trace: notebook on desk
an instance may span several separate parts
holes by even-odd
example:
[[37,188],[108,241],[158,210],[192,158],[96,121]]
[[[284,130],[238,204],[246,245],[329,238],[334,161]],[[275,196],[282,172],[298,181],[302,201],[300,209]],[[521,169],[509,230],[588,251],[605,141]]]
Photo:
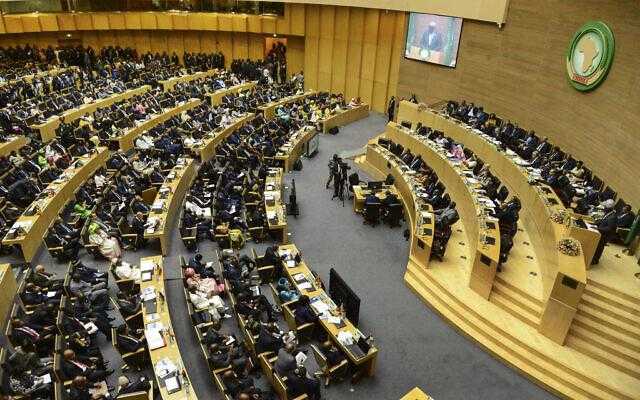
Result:
[[156,313],[157,308],[157,304],[155,299],[150,300],[144,301],[144,306],[147,313]]

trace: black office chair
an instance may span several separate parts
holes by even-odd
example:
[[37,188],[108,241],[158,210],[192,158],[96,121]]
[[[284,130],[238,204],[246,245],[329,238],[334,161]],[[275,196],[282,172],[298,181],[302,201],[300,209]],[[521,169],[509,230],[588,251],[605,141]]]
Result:
[[361,182],[359,178],[359,176],[357,172],[355,172],[350,175],[349,174],[348,181],[349,182],[348,189],[348,198],[350,201],[353,197],[353,186],[359,185]]
[[370,225],[374,227],[379,223],[380,211],[380,203],[369,203],[365,204],[364,213],[364,219],[363,223]]
[[401,203],[395,203],[388,206],[386,211],[387,211],[383,219],[383,222],[392,228],[400,226],[400,220],[403,216],[403,208]]

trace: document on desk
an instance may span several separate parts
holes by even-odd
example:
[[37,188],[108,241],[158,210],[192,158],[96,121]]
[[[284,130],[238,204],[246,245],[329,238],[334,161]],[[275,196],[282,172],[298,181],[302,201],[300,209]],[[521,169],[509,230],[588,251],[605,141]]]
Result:
[[170,359],[165,357],[157,362],[155,366],[155,371],[157,376],[161,378],[161,379],[177,371],[177,367],[174,362]]
[[[145,330],[145,336],[148,346],[149,350],[152,350],[164,347],[166,344],[163,336],[160,330],[156,329],[150,329],[148,326]],[[152,323],[147,326],[153,325]]]
[[323,314],[329,311],[330,309],[329,305],[320,300],[311,303],[312,308],[319,314]]
[[141,299],[144,301],[148,301],[152,300],[156,298],[156,293],[155,288],[151,287],[148,287],[144,289],[141,295]]

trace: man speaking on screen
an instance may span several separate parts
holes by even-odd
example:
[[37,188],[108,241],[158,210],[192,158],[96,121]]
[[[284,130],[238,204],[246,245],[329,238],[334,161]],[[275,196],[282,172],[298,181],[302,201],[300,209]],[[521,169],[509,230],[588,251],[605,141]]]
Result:
[[432,22],[430,22],[426,31],[424,31],[420,42],[420,56],[424,59],[428,59],[431,55],[431,51],[442,51],[443,40],[441,35],[436,29],[436,24],[433,20]]

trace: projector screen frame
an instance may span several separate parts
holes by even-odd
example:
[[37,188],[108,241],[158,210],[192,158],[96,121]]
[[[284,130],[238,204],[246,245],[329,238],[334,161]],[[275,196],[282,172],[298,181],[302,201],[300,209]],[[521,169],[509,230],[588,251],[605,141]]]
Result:
[[[403,55],[404,59],[414,61],[430,64],[450,69],[456,69],[458,62],[458,58],[461,41],[463,27],[465,18],[462,17],[431,13],[415,12],[408,12],[407,23],[405,33],[405,39],[403,49]],[[407,56],[407,48],[409,31],[411,20],[413,14],[418,15],[430,15],[434,16],[451,18],[460,20],[460,31],[458,37],[457,45],[455,53],[455,62],[453,66],[442,63],[435,62]]]

